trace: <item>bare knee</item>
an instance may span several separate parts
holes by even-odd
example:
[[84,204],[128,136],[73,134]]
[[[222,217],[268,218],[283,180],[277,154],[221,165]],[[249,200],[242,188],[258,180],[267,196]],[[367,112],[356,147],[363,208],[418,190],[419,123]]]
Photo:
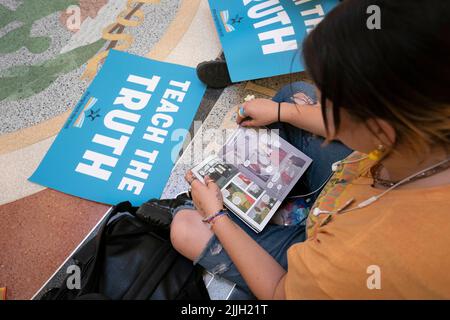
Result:
[[172,244],[177,251],[181,251],[178,249],[183,249],[183,245],[190,236],[188,231],[190,228],[191,221],[190,212],[188,212],[193,210],[180,210],[175,216],[171,224],[170,237]]
[[177,251],[189,259],[193,261],[200,255],[207,244],[212,235],[212,233],[206,225],[201,220],[200,214],[194,210],[189,210],[182,210],[176,214],[171,224],[171,229],[170,236],[172,244]]

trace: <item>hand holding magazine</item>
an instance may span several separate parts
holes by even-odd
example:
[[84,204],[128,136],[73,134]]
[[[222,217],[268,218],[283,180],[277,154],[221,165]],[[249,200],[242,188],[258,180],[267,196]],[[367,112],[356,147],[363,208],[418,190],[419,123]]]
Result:
[[262,231],[282,202],[312,162],[310,158],[283,139],[272,130],[264,128],[257,129],[240,127],[230,138],[217,155],[210,156],[192,169],[192,173],[202,181],[206,174],[213,179],[222,191],[225,206],[256,232]]

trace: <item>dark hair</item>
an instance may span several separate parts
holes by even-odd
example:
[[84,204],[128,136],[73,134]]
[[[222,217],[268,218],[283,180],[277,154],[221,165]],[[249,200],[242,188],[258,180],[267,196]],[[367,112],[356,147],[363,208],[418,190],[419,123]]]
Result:
[[[422,147],[438,144],[448,148],[450,144],[450,0],[346,0],[329,13],[304,41],[303,48],[303,56],[307,71],[321,92],[321,101],[324,120],[328,135],[329,129],[326,108],[332,108],[333,121],[337,132],[340,124],[340,107],[348,110],[351,115],[362,121],[373,118],[383,119],[391,124],[397,132],[397,143],[410,143],[417,152]],[[381,10],[381,29],[369,29],[366,24],[369,17],[367,10],[370,5],[377,5]]]

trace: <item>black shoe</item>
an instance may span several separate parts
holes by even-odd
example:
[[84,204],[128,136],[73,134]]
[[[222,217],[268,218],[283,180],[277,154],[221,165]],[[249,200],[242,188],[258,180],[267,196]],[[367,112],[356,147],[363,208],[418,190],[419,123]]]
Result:
[[142,220],[154,225],[161,227],[165,229],[169,229],[172,221],[173,215],[173,211],[178,207],[190,203],[191,199],[189,193],[188,192],[180,194],[176,198],[172,199],[153,199],[141,205],[136,212],[136,216]]
[[220,88],[224,88],[232,84],[227,65],[225,61],[219,61],[209,61],[203,62],[198,65],[196,70],[198,75],[199,79],[209,87],[218,89]]

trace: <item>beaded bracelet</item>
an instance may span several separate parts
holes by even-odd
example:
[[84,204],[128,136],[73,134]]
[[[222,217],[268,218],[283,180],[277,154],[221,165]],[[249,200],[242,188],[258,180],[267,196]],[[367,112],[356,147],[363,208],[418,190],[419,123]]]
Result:
[[224,209],[223,209],[219,211],[215,213],[214,213],[209,216],[202,219],[203,222],[210,224],[218,217],[224,215],[228,215],[228,211]]

